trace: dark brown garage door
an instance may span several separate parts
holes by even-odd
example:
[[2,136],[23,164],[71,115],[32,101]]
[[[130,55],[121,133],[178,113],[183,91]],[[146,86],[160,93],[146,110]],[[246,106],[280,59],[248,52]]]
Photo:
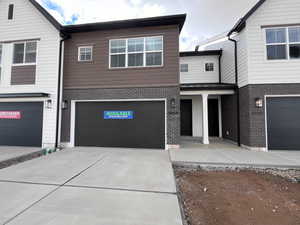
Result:
[[300,97],[281,97],[275,98],[267,98],[267,125],[268,147],[269,150],[300,150]]
[[115,147],[140,148],[165,149],[165,107],[164,102],[154,101],[150,102],[142,101],[137,102],[84,102],[76,103],[75,146],[82,146]]
[[9,103],[0,103],[0,145],[9,146],[23,146],[40,147],[42,144],[42,137],[43,115],[43,102],[11,102]]

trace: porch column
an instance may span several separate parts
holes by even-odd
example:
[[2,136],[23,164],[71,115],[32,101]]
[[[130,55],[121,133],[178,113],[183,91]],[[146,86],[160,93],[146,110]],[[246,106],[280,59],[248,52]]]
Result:
[[209,144],[209,136],[208,119],[208,94],[202,94],[202,106],[203,114],[202,112],[203,124],[202,122],[203,126],[203,144]]

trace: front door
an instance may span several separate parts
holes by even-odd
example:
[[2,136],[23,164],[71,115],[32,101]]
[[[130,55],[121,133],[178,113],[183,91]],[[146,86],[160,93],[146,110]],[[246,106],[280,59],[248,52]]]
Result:
[[192,100],[181,100],[181,136],[192,136],[193,134],[192,129]]
[[208,112],[209,136],[212,137],[219,137],[219,120],[218,103],[218,99],[208,99]]

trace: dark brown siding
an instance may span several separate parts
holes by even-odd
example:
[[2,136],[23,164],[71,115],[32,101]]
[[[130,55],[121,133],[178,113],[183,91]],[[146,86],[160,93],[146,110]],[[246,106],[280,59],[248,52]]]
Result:
[[14,66],[12,67],[11,78],[11,85],[28,85],[35,84],[36,71],[36,67],[35,65],[32,65],[28,66]]
[[[179,30],[177,26],[163,26],[159,27],[151,27],[127,29],[104,31],[100,31],[72,34],[72,38],[66,41],[65,46],[64,81],[64,88],[99,88],[122,87],[140,87],[171,86],[179,85]],[[164,39],[164,66],[157,68],[145,68],[113,69],[109,69],[109,39],[126,38],[144,36],[154,36],[156,35],[162,35]],[[93,45],[93,62],[85,63],[78,62],[78,47],[81,45]]]

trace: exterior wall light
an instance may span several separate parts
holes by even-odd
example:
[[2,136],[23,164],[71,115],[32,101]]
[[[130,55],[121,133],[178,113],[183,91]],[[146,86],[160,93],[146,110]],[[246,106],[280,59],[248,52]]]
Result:
[[52,100],[50,99],[46,101],[46,107],[47,109],[51,109],[52,107]]
[[261,98],[256,98],[255,101],[256,108],[262,108],[263,106],[263,99]]
[[68,101],[66,100],[65,99],[62,103],[62,109],[65,109],[63,110],[68,109]]
[[176,99],[174,98],[173,97],[170,101],[171,108],[176,108]]

